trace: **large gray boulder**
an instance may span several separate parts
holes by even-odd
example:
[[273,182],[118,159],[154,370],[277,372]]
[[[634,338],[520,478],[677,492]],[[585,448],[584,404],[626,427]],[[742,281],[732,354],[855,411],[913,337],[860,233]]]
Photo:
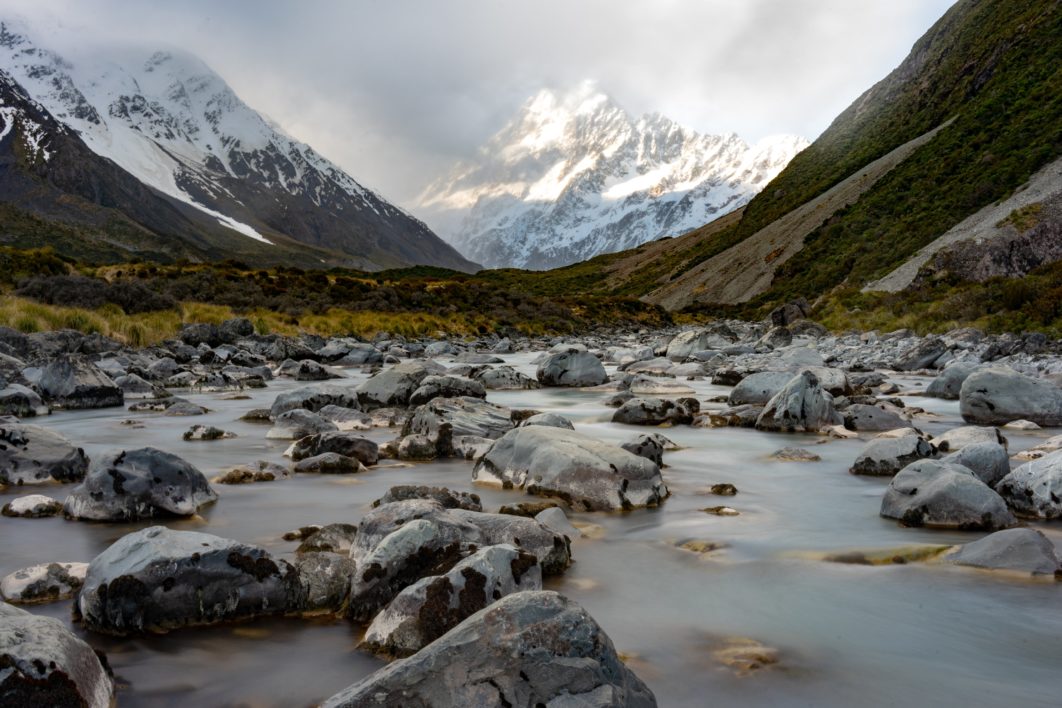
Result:
[[980,442],[963,446],[962,448],[942,458],[943,462],[961,465],[971,470],[981,481],[993,487],[1011,472],[1009,457],[1006,449],[1001,444],[994,442]]
[[276,397],[270,409],[270,417],[274,419],[288,411],[300,409],[312,412],[317,412],[329,405],[358,410],[358,401],[356,393],[351,389],[333,385],[318,385],[302,388],[281,394]]
[[195,467],[178,456],[150,447],[136,449],[112,451],[97,456],[93,461],[83,483],[71,491],[64,504],[64,512],[72,518],[95,521],[128,521],[168,516],[192,516],[201,506],[215,502],[217,496],[202,473]]
[[1008,441],[997,428],[980,426],[963,426],[946,431],[934,439],[934,445],[942,452],[954,452],[966,446],[986,442],[995,442],[1007,448]]
[[893,478],[883,499],[880,512],[883,517],[896,519],[908,527],[954,528],[964,530],[993,530],[1015,526],[1017,521],[1007,508],[1003,498],[980,480],[966,467],[932,460],[922,460],[908,465]]
[[1016,528],[998,531],[978,540],[963,545],[945,555],[941,561],[948,563],[995,570],[1004,570],[1039,575],[1059,575],[1062,564],[1054,545],[1041,531],[1028,528]]
[[405,361],[380,372],[361,384],[357,389],[358,400],[364,410],[372,410],[377,408],[398,406],[403,407],[409,405],[410,398],[420,385],[431,373],[427,367],[417,362]]
[[588,352],[574,349],[553,354],[548,357],[539,365],[536,373],[539,383],[545,386],[564,387],[588,387],[595,386],[605,383],[608,378],[604,366],[598,358]]
[[910,464],[919,460],[932,457],[935,453],[934,448],[924,439],[912,431],[912,434],[897,437],[877,438],[869,442],[857,458],[850,469],[853,474],[877,476],[892,476]]
[[474,378],[483,384],[487,390],[526,390],[540,388],[540,384],[535,380],[517,371],[509,366],[498,366],[498,367],[486,369],[476,374]]
[[506,488],[520,488],[531,494],[559,497],[569,502],[573,507],[588,510],[616,510],[658,505],[669,493],[661,477],[659,467],[652,462],[622,449],[569,430],[542,426],[528,426],[514,429],[498,440],[473,468],[473,479],[500,485]]
[[851,430],[880,432],[889,431],[912,426],[911,422],[893,411],[877,405],[854,404],[845,409],[844,420],[845,427]]
[[456,626],[473,614],[503,597],[516,592],[541,589],[542,576],[537,557],[509,545],[494,545],[482,549],[460,561],[447,574],[424,578],[404,589],[377,615],[366,631],[362,645],[375,652],[397,657],[412,655]]
[[491,439],[497,439],[513,428],[512,413],[510,409],[490,403],[479,398],[463,397],[461,398],[436,398],[425,404],[418,407],[403,427],[403,435],[425,435],[435,439],[443,425],[450,424],[452,436],[474,436]]
[[936,377],[931,381],[926,390],[925,395],[950,400],[959,400],[961,388],[966,379],[979,368],[977,364],[963,363],[956,363],[947,367]]
[[25,386],[9,382],[6,386],[0,385],[0,416],[14,416],[22,418],[47,415],[50,410],[37,393]]
[[810,372],[804,371],[794,377],[771,399],[757,418],[755,427],[760,430],[790,432],[816,432],[827,426],[836,424],[841,420],[834,408],[832,397],[822,389],[816,376]]
[[990,368],[979,370],[969,375],[962,385],[960,393],[960,409],[962,416],[967,422],[988,425],[1002,425],[1014,420],[1025,419],[1044,427],[1062,427],[1062,390],[1052,382],[1027,376],[1008,369]]
[[14,423],[0,424],[0,485],[35,485],[54,481],[65,482],[76,482],[84,478],[88,468],[88,459],[83,450],[74,446],[58,433],[40,426]]
[[532,519],[505,515],[444,508],[437,501],[420,499],[381,505],[363,518],[349,554],[357,563],[357,570],[352,579],[349,614],[354,621],[367,622],[405,588],[423,577],[445,574],[459,561],[486,545],[509,544],[535,556],[545,574],[561,573],[570,563],[569,540]]
[[1048,454],[1038,459],[1023,464],[1002,478],[996,485],[997,490],[1017,514],[1024,517],[1043,519],[1054,519],[1062,517],[1062,449]]
[[275,559],[262,549],[204,533],[170,530],[159,525],[125,535],[92,561],[76,605],[86,627],[95,631],[120,635],[145,632],[160,633],[183,627],[212,624],[299,611],[304,606],[305,595],[297,572],[287,561]]
[[739,381],[731,391],[728,398],[728,403],[732,406],[747,404],[760,405],[766,405],[793,377],[792,372],[770,371],[752,373]]
[[901,353],[894,361],[893,368],[897,371],[912,371],[930,368],[941,356],[947,352],[947,345],[939,339],[934,337],[927,337]]
[[677,335],[668,343],[665,356],[668,360],[680,362],[692,356],[695,352],[726,347],[733,343],[730,338],[714,334],[706,329],[696,329],[682,332]]
[[34,615],[4,603],[0,603],[0,705],[16,708],[39,706],[77,706],[87,708],[111,708],[115,699],[115,688],[110,673],[92,647],[75,636],[58,619]]
[[626,402],[617,409],[613,415],[612,422],[633,425],[648,425],[653,426],[687,424],[691,423],[694,417],[699,411],[699,403],[696,399],[690,398],[681,399],[677,401],[669,399],[653,398],[634,398]]
[[353,432],[339,431],[321,433],[308,436],[296,441],[290,448],[291,458],[296,462],[327,453],[332,453],[356,459],[365,466],[374,466],[379,460],[379,446],[373,441]]
[[54,407],[68,409],[89,409],[120,406],[124,405],[124,397],[121,389],[99,368],[87,360],[76,356],[60,355],[47,364],[41,372],[36,384],[43,397]]
[[482,383],[465,377],[446,375],[432,375],[422,380],[419,387],[414,391],[409,400],[409,406],[419,406],[437,398],[449,398],[470,397],[482,399],[486,396],[485,388]]
[[565,706],[647,708],[657,706],[653,693],[622,663],[610,639],[585,610],[555,592],[539,591],[513,593],[475,614],[417,654],[392,663],[325,701],[324,708],[426,706],[475,706],[483,708],[502,708],[506,706]]

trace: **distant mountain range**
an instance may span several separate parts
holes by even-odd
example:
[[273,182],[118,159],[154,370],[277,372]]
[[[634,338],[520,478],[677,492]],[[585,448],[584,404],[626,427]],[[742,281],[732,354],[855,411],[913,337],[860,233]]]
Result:
[[217,74],[195,57],[178,51],[154,51],[128,47],[65,48],[62,35],[48,34],[48,43],[37,43],[23,24],[0,21],[0,90],[3,96],[0,156],[6,168],[0,178],[0,206],[8,212],[0,242],[34,246],[49,223],[70,254],[93,259],[150,258],[198,260],[237,257],[257,263],[340,264],[369,270],[425,263],[469,271],[476,268],[417,219],[392,204],[246,105]]
[[415,208],[432,227],[466,256],[489,267],[551,268],[624,249],[666,236],[677,236],[744,205],[786,166],[809,142],[796,136],[775,136],[750,146],[736,135],[701,135],[657,113],[635,118],[589,82],[566,94],[543,90],[526,102],[518,114],[480,149],[475,159],[459,165],[423,192]]

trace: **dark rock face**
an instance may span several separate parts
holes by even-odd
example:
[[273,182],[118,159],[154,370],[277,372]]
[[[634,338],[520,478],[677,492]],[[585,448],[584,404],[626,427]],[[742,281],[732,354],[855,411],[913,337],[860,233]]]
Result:
[[114,701],[114,683],[109,670],[90,646],[70,633],[59,620],[35,615],[0,602],[0,705],[16,707],[45,706],[83,706],[87,708],[110,708]]
[[1046,219],[1021,234],[1016,232],[988,239],[967,240],[937,252],[932,259],[920,272],[916,284],[947,273],[958,275],[964,280],[982,282],[994,277],[1013,278],[1023,276],[1041,265],[1062,260],[1062,221]]
[[125,451],[114,451],[101,455],[94,460],[83,483],[72,491],[64,503],[64,512],[72,518],[96,521],[128,521],[166,516],[192,516],[202,506],[216,501],[217,497],[204,476],[198,469],[176,455],[149,447]]
[[61,355],[52,360],[42,371],[37,384],[43,396],[55,407],[69,409],[82,409],[121,406],[125,403],[122,390],[105,374],[93,364],[81,358],[65,355]]
[[86,626],[95,631],[114,634],[169,631],[173,629],[300,611],[306,599],[298,574],[286,561],[275,559],[261,549],[203,533],[175,531],[155,526],[124,536],[91,562],[83,588],[77,600],[77,608]]
[[12,423],[0,424],[0,485],[27,485],[40,484],[52,481],[75,482],[83,479],[88,469],[88,459],[83,450],[71,444],[59,434],[41,426]]
[[358,460],[362,465],[371,466],[376,464],[379,458],[379,447],[375,442],[354,433],[340,431],[316,434],[298,440],[292,447],[292,460],[299,461],[326,453],[333,453]]
[[357,706],[479,706],[495,708],[506,706],[569,705],[603,707],[650,708],[657,705],[653,694],[620,660],[609,638],[585,610],[557,593],[539,591],[514,593],[480,611],[412,657],[395,662],[330,698],[322,705],[328,708],[353,708]]
[[659,467],[652,462],[622,449],[565,429],[543,426],[528,426],[514,429],[498,440],[473,468],[473,479],[526,490],[530,494],[559,497],[576,507],[588,510],[616,510],[658,505],[669,493],[660,475]]
[[424,578],[403,590],[376,617],[366,631],[363,645],[375,652],[400,657],[412,655],[475,613],[501,598],[515,592],[541,590],[541,570],[536,557],[508,545],[495,545],[480,550],[456,564],[450,571],[443,575]]
[[809,302],[804,298],[798,299],[787,303],[771,311],[769,317],[772,324],[777,327],[783,327],[791,324],[799,320],[807,318],[810,314],[811,308]]

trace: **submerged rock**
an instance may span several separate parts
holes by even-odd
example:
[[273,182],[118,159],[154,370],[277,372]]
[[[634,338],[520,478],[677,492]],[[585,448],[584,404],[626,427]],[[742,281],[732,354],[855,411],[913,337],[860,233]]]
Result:
[[217,496],[201,472],[195,467],[178,456],[150,447],[124,451],[112,451],[98,456],[93,462],[84,482],[73,490],[64,503],[64,512],[72,518],[96,521],[129,521],[165,516],[192,516],[202,506],[216,501]]
[[53,618],[34,615],[12,606],[0,603],[0,705],[16,707],[28,706],[82,706],[86,708],[110,708],[114,703],[115,688],[109,669],[93,649],[66,629],[63,623]]
[[155,526],[123,536],[90,563],[84,586],[77,600],[77,608],[86,626],[95,631],[113,634],[166,631],[188,626],[205,625],[297,611],[303,608],[305,597],[298,574],[288,562],[275,559],[261,549],[203,533],[175,531]]
[[551,427],[531,426],[514,429],[498,440],[473,468],[473,479],[522,489],[531,494],[560,497],[573,506],[589,510],[616,510],[658,505],[669,493],[655,463],[615,446],[609,445],[572,431]]
[[538,705],[649,708],[657,705],[653,694],[621,661],[608,637],[585,610],[555,592],[538,591],[513,593],[475,614],[412,657],[396,661],[325,701],[325,708],[352,708],[356,706],[534,706]]
[[222,474],[212,480],[213,483],[231,485],[261,482],[269,482],[290,477],[288,469],[280,465],[266,461],[259,460],[253,463],[233,467],[227,470]]

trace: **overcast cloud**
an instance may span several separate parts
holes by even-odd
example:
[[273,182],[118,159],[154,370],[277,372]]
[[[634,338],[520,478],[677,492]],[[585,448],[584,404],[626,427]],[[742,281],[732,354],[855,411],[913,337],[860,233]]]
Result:
[[0,8],[38,20],[44,15],[99,38],[123,37],[186,48],[202,57],[251,105],[349,171],[356,179],[407,206],[429,182],[474,150],[504,123],[527,97],[542,87],[564,89],[590,78],[634,114],[657,111],[701,132],[736,132],[750,141],[775,133],[797,133],[813,139],[857,96],[901,61],[917,38],[951,5],[952,0],[461,0],[231,0],[0,0]]

